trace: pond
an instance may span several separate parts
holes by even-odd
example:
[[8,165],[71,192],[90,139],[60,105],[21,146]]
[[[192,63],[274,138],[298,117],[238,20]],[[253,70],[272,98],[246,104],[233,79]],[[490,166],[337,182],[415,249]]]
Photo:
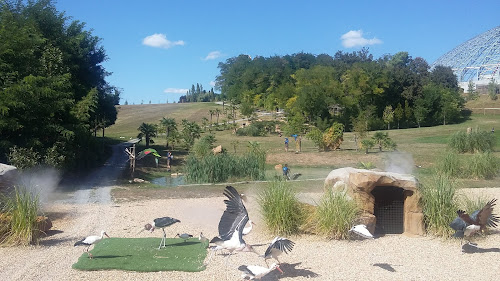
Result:
[[162,186],[167,187],[177,187],[177,186],[185,184],[184,178],[181,174],[181,176],[171,177],[162,177],[151,180],[151,183]]

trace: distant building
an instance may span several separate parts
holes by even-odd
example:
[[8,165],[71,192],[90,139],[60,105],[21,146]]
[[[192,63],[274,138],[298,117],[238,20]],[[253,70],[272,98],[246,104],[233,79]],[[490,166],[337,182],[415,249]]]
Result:
[[459,83],[459,87],[463,88],[467,93],[469,81],[472,81],[480,92],[490,82],[492,78],[498,83],[500,83],[500,25],[463,43],[442,56],[431,64],[431,69],[438,65],[451,67],[457,77]]

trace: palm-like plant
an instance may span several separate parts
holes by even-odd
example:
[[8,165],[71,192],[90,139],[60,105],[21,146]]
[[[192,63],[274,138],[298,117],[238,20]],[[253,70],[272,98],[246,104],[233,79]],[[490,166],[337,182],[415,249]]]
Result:
[[382,151],[382,147],[387,140],[389,139],[388,134],[388,133],[381,132],[379,131],[374,134],[372,138],[379,147],[379,151]]
[[177,130],[177,124],[174,118],[167,118],[163,117],[163,118],[160,122],[160,123],[162,127],[165,131],[166,135],[166,147],[168,150],[169,142],[169,137],[171,134],[173,132]]
[[140,132],[137,137],[142,139],[144,137],[146,141],[146,147],[149,147],[149,145],[152,141],[153,144],[155,142],[150,138],[158,136],[157,135],[157,126],[154,124],[146,123],[142,123],[139,127],[138,129]]

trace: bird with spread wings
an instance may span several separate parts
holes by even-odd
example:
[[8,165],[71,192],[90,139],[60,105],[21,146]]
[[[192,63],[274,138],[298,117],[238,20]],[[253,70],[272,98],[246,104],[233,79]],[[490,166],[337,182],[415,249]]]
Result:
[[485,231],[487,227],[496,227],[500,220],[498,216],[492,213],[493,212],[493,208],[496,204],[497,199],[491,199],[482,209],[474,211],[471,215],[462,210],[458,210],[457,213],[458,216],[449,226],[457,232],[452,236],[461,238],[465,236],[468,237],[472,235],[477,232],[481,232]]

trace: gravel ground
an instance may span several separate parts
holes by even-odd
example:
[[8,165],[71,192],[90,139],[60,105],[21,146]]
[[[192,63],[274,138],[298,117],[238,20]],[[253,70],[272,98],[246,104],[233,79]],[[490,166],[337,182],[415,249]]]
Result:
[[[143,273],[116,271],[103,271],[89,272],[75,270],[71,267],[82,253],[82,248],[73,246],[74,242],[87,235],[96,234],[105,229],[111,237],[156,237],[161,238],[161,231],[137,233],[143,225],[156,217],[169,216],[182,220],[166,230],[169,237],[173,237],[178,233],[189,233],[196,235],[201,231],[210,238],[217,234],[217,224],[225,208],[224,197],[183,199],[166,199],[117,203],[111,202],[94,202],[80,198],[106,192],[93,187],[86,195],[74,194],[74,198],[59,200],[47,208],[47,213],[53,220],[53,229],[48,237],[44,238],[39,246],[19,248],[0,248],[0,280],[188,280],[241,280],[241,273],[236,269],[240,264],[265,266],[264,261],[253,253],[237,253],[225,264],[223,255],[216,255],[206,261],[207,269],[198,273],[178,272],[165,272]],[[281,275],[276,271],[261,280],[305,280],[311,278],[320,280],[500,280],[500,229],[496,228],[487,236],[474,238],[480,247],[487,250],[483,253],[461,254],[460,241],[423,237],[412,238],[401,235],[388,235],[374,240],[354,241],[332,241],[309,235],[288,237],[297,244],[290,254],[281,256],[282,268],[285,273]],[[257,225],[245,239],[261,253],[265,251],[267,244],[274,238],[265,232],[254,196],[249,196],[246,204],[250,217]],[[466,190],[465,193],[500,198],[500,188]],[[308,194],[302,194],[301,198],[307,198]]]

